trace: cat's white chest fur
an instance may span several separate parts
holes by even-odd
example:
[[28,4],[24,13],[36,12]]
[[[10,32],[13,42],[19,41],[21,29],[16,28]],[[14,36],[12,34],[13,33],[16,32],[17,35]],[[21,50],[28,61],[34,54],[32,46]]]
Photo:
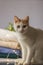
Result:
[[17,34],[18,40],[20,43],[20,44],[25,45],[29,47],[30,44],[32,43],[28,36],[24,36],[20,35]]
[[31,43],[32,43],[28,36],[24,36],[20,35],[17,34],[18,40],[20,43],[22,50],[22,57],[25,61],[25,63],[29,63],[30,61],[29,56],[30,58],[31,47]]

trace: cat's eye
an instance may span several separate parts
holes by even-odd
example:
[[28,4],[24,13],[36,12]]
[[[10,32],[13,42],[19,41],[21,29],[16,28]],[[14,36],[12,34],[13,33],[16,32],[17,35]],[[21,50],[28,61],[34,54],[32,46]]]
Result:
[[18,25],[17,28],[20,28],[20,25]]
[[23,25],[23,28],[27,27],[25,26],[27,25]]

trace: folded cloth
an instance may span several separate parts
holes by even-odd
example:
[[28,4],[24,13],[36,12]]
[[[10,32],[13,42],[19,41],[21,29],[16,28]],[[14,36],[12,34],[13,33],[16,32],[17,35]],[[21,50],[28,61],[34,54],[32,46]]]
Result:
[[20,46],[16,37],[17,33],[16,35],[16,32],[11,31],[3,29],[0,29],[0,46],[8,47],[11,48],[16,49],[20,49]]
[[15,41],[16,40],[17,42],[17,33],[16,32],[3,29],[0,29],[0,40],[9,41]]
[[12,42],[8,41],[4,41],[0,40],[0,46],[6,47],[14,49],[21,49],[21,48],[18,42],[16,40],[15,42],[11,41]]

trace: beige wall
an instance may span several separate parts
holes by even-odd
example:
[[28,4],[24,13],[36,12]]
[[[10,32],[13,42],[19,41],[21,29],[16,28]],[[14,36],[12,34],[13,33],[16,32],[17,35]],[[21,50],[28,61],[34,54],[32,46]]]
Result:
[[37,27],[43,29],[43,0],[0,0],[0,28],[5,28],[8,24],[9,22],[13,22],[13,17],[16,15],[19,17],[23,18],[24,16],[29,15],[30,17],[30,25],[35,26],[33,27]]

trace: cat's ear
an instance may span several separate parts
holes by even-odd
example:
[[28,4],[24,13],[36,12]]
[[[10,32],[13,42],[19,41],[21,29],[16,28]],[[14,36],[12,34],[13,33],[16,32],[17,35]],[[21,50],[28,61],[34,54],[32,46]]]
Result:
[[14,16],[14,21],[16,24],[19,20],[20,19],[16,16]]
[[24,18],[22,19],[28,22],[29,22],[29,16],[25,16],[27,17]]

